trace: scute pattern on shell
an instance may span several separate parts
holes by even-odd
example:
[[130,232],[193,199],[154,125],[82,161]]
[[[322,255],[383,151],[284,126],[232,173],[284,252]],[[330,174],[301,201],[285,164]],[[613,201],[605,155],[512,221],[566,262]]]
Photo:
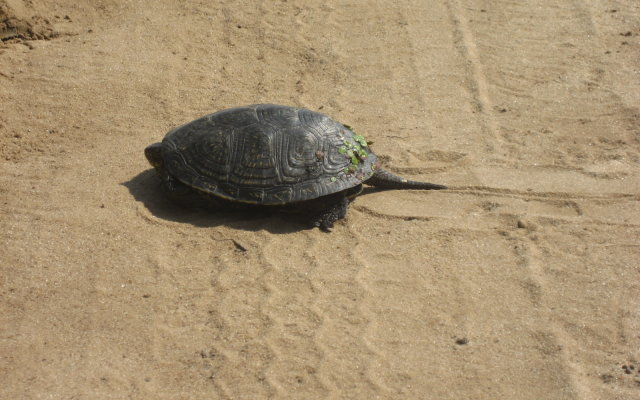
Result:
[[356,186],[371,176],[376,158],[371,152],[355,171],[345,172],[351,161],[337,150],[345,141],[354,142],[352,131],[323,114],[304,109],[268,104],[262,104],[225,110],[205,116],[175,129],[168,133],[163,141],[162,157],[169,173],[182,182],[199,190],[231,200],[256,204],[273,205],[308,200],[334,193]]

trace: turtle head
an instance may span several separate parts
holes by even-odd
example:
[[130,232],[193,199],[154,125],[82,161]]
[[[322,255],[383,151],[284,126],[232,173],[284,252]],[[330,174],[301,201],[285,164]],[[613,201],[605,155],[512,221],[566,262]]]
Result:
[[145,155],[149,162],[154,168],[158,169],[163,166],[162,151],[162,143],[154,143],[145,148]]

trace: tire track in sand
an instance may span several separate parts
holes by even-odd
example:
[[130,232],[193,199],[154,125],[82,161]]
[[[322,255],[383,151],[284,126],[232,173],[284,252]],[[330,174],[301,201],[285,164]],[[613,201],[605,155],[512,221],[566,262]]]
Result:
[[[268,308],[269,300],[273,295],[273,288],[266,283],[270,269],[268,263],[264,261],[263,243],[269,239],[265,233],[251,234],[229,230],[216,235],[215,241],[226,240],[219,235],[235,238],[226,245],[235,250],[214,256],[214,263],[221,267],[218,273],[212,277],[209,301],[205,305],[208,310],[207,327],[212,330],[212,346],[199,355],[210,363],[211,371],[210,379],[223,395],[227,395],[231,398],[252,397],[258,398],[263,397],[271,398],[279,392],[279,386],[269,378],[269,368],[277,359],[277,352],[266,338],[274,323]],[[240,250],[236,243],[240,242],[244,250]]]
[[[637,384],[633,387],[633,379],[627,379],[619,370],[620,366],[637,358],[637,323],[633,316],[637,311],[637,296],[638,286],[634,278],[627,282],[610,279],[611,266],[621,275],[636,276],[638,271],[637,260],[639,246],[631,239],[637,237],[638,227],[591,226],[587,224],[552,224],[545,218],[524,218],[517,229],[503,233],[513,244],[514,252],[519,261],[519,265],[527,270],[528,276],[520,282],[537,309],[542,310],[547,324],[537,330],[536,337],[539,343],[538,350],[546,357],[560,359],[578,399],[613,398],[616,391],[621,398],[632,398],[637,392]],[[591,239],[588,243],[584,240],[587,235]],[[614,388],[607,385],[616,382]]]
[[[562,351],[566,347],[573,347],[577,345],[552,315],[546,315],[550,322],[532,335],[538,342],[538,349],[546,357],[558,358],[564,366],[564,375],[577,399],[590,400],[595,398],[589,386],[586,373],[580,362],[575,362],[568,351]],[[521,266],[525,268],[528,276],[522,280],[522,287],[529,293],[530,299],[536,308],[545,310],[552,309],[552,305],[546,305],[546,296],[548,288],[547,277],[543,270],[543,264],[540,250],[536,244],[536,237],[531,235],[526,227],[524,235],[515,236],[514,240],[518,244],[514,245],[515,252]]]
[[389,398],[389,389],[375,376],[371,375],[371,367],[380,361],[379,354],[366,338],[366,334],[370,321],[370,314],[366,311],[365,300],[370,294],[358,276],[364,265],[354,250],[360,245],[359,239],[349,228],[345,231],[343,226],[338,226],[338,230],[342,230],[337,242],[322,244],[318,241],[309,257],[316,258],[314,275],[320,295],[316,306],[324,316],[324,323],[318,333],[318,339],[325,349],[325,362],[323,366],[323,374],[340,389],[338,398]]
[[358,240],[350,234],[349,245],[336,244],[344,234],[335,231],[328,242],[326,234],[315,230],[291,236],[278,236],[264,247],[264,256],[270,267],[265,279],[272,294],[265,306],[265,311],[274,322],[265,339],[275,351],[276,357],[268,372],[269,378],[278,389],[279,394],[303,399],[314,398],[380,398],[387,391],[374,379],[369,376],[369,365],[375,352],[363,338],[368,320],[361,308],[367,290],[358,282],[357,275],[362,265],[352,251]]
[[[466,9],[459,0],[452,0],[447,3],[454,24],[461,38],[461,51],[469,60],[477,99],[488,115],[484,120],[499,144],[505,165],[546,165],[559,177],[570,168],[576,173],[566,173],[564,179],[574,176],[585,188],[591,179],[601,194],[581,193],[581,186],[569,184],[565,193],[555,193],[549,189],[529,195],[521,190],[500,194],[521,196],[525,200],[545,197],[574,199],[576,214],[572,221],[586,231],[610,228],[608,221],[590,221],[579,205],[584,198],[608,204],[625,199],[632,207],[637,196],[630,163],[625,161],[637,158],[637,141],[633,139],[633,129],[619,129],[638,116],[636,110],[630,109],[608,85],[606,68],[611,58],[604,59],[591,36],[599,36],[589,4],[574,1],[565,4],[497,2],[479,2]],[[601,398],[594,392],[597,388],[587,378],[586,356],[580,351],[580,335],[566,326],[561,317],[552,312],[554,296],[558,296],[556,285],[545,270],[545,259],[534,234],[526,235],[519,234],[515,248],[526,275],[523,286],[530,289],[532,302],[551,323],[540,331],[541,355],[557,358],[565,367],[569,384],[577,397],[586,399]],[[549,214],[538,218],[541,223],[555,223],[562,215]],[[615,224],[616,228],[633,230],[634,224]],[[629,176],[626,187],[619,186],[620,178]],[[492,178],[494,171],[485,168],[482,173]],[[551,6],[556,12],[551,16],[545,6]],[[504,60],[500,65],[492,63],[494,59]],[[618,169],[617,175],[610,174],[613,167]],[[599,173],[602,168],[608,175]],[[553,348],[566,349],[557,352]]]
[[[265,238],[264,234],[251,234],[226,228],[216,228],[210,235],[194,238],[189,228],[169,245],[165,243],[157,249],[158,256],[153,261],[156,266],[157,296],[166,295],[156,311],[152,337],[155,361],[160,365],[172,364],[177,361],[183,365],[182,372],[193,385],[193,390],[203,394],[209,393],[223,399],[242,398],[272,398],[278,390],[268,378],[267,371],[276,354],[265,339],[272,323],[263,305],[272,293],[264,282],[267,269],[258,249]],[[180,377],[166,375],[169,371],[159,378],[166,380],[175,380]],[[244,251],[233,243],[240,243]],[[190,260],[188,264],[181,264],[186,259]]]
[[488,80],[481,62],[478,47],[472,31],[467,23],[468,19],[461,4],[458,0],[450,0],[445,3],[453,29],[454,45],[458,50],[460,54],[468,63],[467,78],[465,82],[471,93],[474,105],[480,117],[478,121],[481,135],[492,139],[491,142],[487,139],[487,148],[483,151],[486,153],[491,153],[494,157],[498,154],[503,154],[501,146],[503,141],[499,134],[499,127],[494,115],[495,106],[489,93]]
[[276,236],[261,245],[260,256],[265,264],[264,284],[270,291],[262,306],[271,323],[269,331],[265,333],[265,340],[274,352],[274,358],[266,372],[268,379],[276,389],[276,398],[288,397],[305,399],[317,397],[319,393],[324,398],[329,392],[329,384],[318,374],[325,352],[316,339],[317,331],[324,319],[314,306],[316,288],[309,274],[314,265],[307,260],[306,252],[311,244],[309,237],[305,235],[296,237],[288,237]]

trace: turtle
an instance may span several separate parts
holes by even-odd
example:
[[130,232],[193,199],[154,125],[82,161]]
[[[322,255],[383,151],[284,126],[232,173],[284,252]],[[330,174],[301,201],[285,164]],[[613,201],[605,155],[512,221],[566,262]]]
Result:
[[382,168],[378,159],[363,136],[356,133],[349,125],[343,124],[321,113],[302,108],[270,104],[257,104],[221,110],[170,130],[161,142],[149,145],[145,150],[145,156],[158,173],[165,191],[175,200],[181,203],[219,209],[237,208],[242,206],[271,208],[282,207],[304,212],[311,217],[311,225],[329,233],[335,222],[346,216],[348,205],[362,190],[364,184],[386,189],[446,189],[446,186],[402,178]]

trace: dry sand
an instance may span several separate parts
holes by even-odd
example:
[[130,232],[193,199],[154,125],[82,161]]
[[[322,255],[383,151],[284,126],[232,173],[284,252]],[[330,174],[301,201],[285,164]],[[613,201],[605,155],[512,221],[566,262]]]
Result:
[[[637,1],[336,1],[0,0],[0,240],[0,399],[289,399],[640,399],[640,9]],[[172,127],[221,108],[263,102],[295,105],[322,111],[366,134],[391,170],[411,178],[449,184],[448,192],[390,191],[361,195],[331,235],[309,229],[285,216],[217,214],[181,209],[166,201],[142,152],[145,146],[160,139]]]

